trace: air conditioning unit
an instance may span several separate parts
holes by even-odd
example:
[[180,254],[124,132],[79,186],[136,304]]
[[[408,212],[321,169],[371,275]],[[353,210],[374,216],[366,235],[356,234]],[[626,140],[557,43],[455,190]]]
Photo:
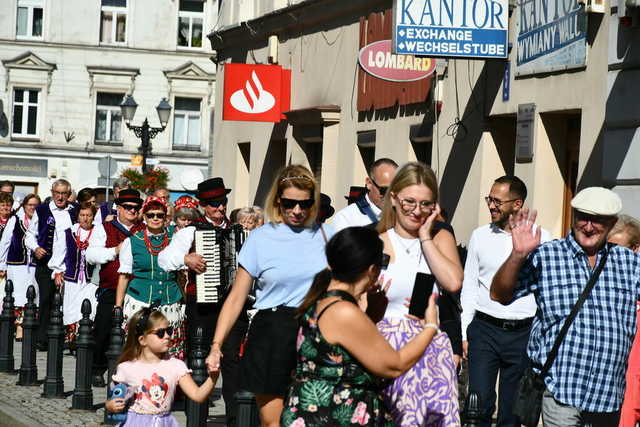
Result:
[[579,4],[583,4],[586,12],[591,13],[598,13],[605,14],[605,0],[577,0]]

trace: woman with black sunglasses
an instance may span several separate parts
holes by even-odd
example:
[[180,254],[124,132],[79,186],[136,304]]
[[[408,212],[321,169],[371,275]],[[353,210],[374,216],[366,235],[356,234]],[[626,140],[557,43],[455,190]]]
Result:
[[158,305],[158,310],[164,314],[173,330],[173,334],[169,354],[173,357],[184,359],[184,306],[182,302],[182,293],[176,280],[176,272],[167,272],[158,266],[158,253],[169,244],[174,232],[174,226],[164,227],[168,220],[167,214],[168,208],[166,201],[159,197],[149,196],[145,201],[142,207],[141,212],[146,223],[145,229],[136,233],[124,241],[120,250],[119,257],[120,262],[118,287],[116,297],[116,306],[123,307],[125,321],[138,311],[153,304]]
[[272,186],[266,202],[266,211],[270,222],[252,231],[239,253],[239,265],[233,286],[221,310],[207,364],[210,372],[219,373],[223,344],[233,325],[242,311],[253,282],[257,281],[256,301],[254,307],[259,310],[252,320],[242,360],[242,388],[255,394],[263,426],[278,426],[283,406],[283,402],[296,362],[296,339],[298,323],[295,317],[296,308],[301,304],[316,274],[326,268],[325,243],[333,233],[330,226],[315,224],[320,198],[318,185],[308,169],[299,165],[291,165],[281,170]]

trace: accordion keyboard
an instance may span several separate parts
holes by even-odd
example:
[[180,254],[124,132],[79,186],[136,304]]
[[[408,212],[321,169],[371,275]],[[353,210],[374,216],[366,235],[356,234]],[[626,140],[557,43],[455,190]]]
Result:
[[218,234],[217,230],[197,230],[195,234],[195,251],[203,257],[207,265],[205,273],[196,275],[196,298],[198,303],[214,303],[218,302],[219,298],[218,292],[221,285],[221,255],[220,246],[218,242]]

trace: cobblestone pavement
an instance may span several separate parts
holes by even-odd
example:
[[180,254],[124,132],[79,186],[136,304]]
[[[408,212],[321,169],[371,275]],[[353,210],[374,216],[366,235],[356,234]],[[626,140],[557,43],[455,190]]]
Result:
[[[29,387],[17,386],[17,374],[0,374],[0,426],[15,427],[48,426],[101,426],[104,414],[103,406],[106,396],[105,388],[93,388],[94,411],[71,410],[72,394],[75,384],[75,357],[65,354],[63,361],[63,371],[65,398],[59,399],[46,399],[40,396],[43,389],[42,385]],[[208,426],[224,426],[224,403],[220,397],[210,406]],[[38,379],[42,381],[46,373],[46,352],[37,352]],[[14,348],[15,362],[15,368],[19,370],[21,354],[21,343],[16,343]],[[180,425],[186,426],[186,418],[183,411],[174,411],[173,414]],[[221,381],[219,381],[213,394],[219,396]]]

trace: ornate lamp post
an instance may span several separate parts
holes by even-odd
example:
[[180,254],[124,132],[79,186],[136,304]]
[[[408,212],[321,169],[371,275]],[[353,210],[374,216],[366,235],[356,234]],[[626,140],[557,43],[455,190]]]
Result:
[[144,174],[148,171],[147,162],[147,158],[151,153],[151,140],[159,133],[164,131],[168,123],[172,108],[165,97],[163,98],[156,108],[161,127],[158,128],[150,126],[146,117],[141,126],[135,126],[130,123],[133,119],[138,105],[130,94],[126,98],[120,105],[121,111],[126,124],[127,128],[133,131],[137,137],[141,139],[141,143],[139,150],[142,156],[142,169]]

